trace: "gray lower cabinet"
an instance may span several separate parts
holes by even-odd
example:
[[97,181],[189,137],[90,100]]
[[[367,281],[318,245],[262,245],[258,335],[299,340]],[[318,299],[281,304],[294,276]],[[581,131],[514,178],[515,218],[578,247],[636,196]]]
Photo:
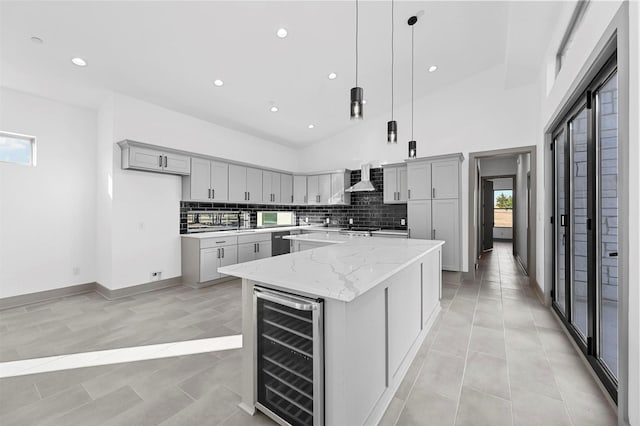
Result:
[[191,160],[191,174],[184,177],[182,182],[183,198],[184,201],[208,201],[223,202],[228,201],[229,169],[229,165],[226,163],[200,158],[194,157]]
[[237,242],[237,237],[224,236],[217,238],[205,238],[201,239],[193,238],[182,238],[182,257],[181,261],[182,265],[182,276],[185,284],[197,286],[222,278],[226,276],[217,272],[218,268],[224,266],[232,265],[238,263]]
[[432,219],[431,213],[432,211],[431,200],[419,200],[415,201],[409,201],[407,204],[407,210],[409,234],[409,238],[426,239],[431,239]]
[[459,227],[460,220],[459,203],[458,199],[434,199],[432,202],[432,234],[431,239],[442,240],[446,242],[442,249],[442,267],[447,270],[460,270],[460,225]]
[[244,235],[238,236],[238,263],[242,263],[255,260],[271,257],[272,251],[271,233],[258,233],[260,234]]

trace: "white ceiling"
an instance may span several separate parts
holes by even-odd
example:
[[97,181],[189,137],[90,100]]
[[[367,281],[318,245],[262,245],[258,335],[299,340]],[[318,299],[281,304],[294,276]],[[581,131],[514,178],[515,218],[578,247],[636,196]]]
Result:
[[[349,121],[349,90],[354,84],[354,43],[355,1],[168,2],[164,1],[118,2],[5,2],[0,2],[0,85],[94,108],[98,107],[108,91],[115,91],[293,147],[309,145],[354,125]],[[505,88],[530,83],[536,78],[559,8],[559,2],[423,2],[398,0],[395,7],[396,75],[396,105],[410,101],[410,29],[405,20],[418,12],[420,19],[415,28],[415,93],[416,98],[501,64],[506,65]],[[360,1],[360,85],[365,89],[365,117],[390,113],[390,1]],[[76,55],[87,59],[87,68],[75,67],[69,60]],[[289,36],[281,40],[274,34],[279,27],[287,28]],[[44,39],[43,45],[30,42],[32,35]],[[224,79],[224,86],[219,88],[212,85],[214,79]],[[269,111],[271,101],[281,109],[277,114]],[[440,68],[434,74],[425,71],[434,63]],[[328,80],[329,71],[338,73],[337,80]],[[316,126],[312,131],[306,127],[311,122]]]

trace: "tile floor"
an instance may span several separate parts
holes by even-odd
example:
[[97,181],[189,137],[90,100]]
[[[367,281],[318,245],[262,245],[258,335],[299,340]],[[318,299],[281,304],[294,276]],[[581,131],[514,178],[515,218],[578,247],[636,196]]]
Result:
[[[386,425],[613,425],[617,423],[615,413],[549,310],[541,305],[511,256],[509,245],[497,245],[495,250],[483,258],[477,281],[458,283],[455,274],[445,274],[443,312],[426,340],[380,424]],[[263,414],[251,417],[238,409],[240,386],[240,351],[235,350],[75,369],[0,379],[0,424],[109,425],[273,425]],[[201,290],[178,287],[110,302],[90,294],[0,312],[0,347],[3,361],[68,353],[237,334],[240,326],[240,285],[235,281],[223,285]]]

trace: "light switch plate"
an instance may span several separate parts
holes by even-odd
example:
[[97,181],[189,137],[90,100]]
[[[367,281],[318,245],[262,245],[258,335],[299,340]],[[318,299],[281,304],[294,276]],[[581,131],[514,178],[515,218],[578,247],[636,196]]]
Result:
[[405,226],[406,224],[406,219],[402,218],[400,222],[401,226]]

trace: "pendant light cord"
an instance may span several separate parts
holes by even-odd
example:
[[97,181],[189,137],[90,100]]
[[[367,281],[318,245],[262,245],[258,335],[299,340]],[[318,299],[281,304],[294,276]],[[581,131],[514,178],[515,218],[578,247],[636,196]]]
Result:
[[411,140],[414,140],[414,26],[412,26],[412,61],[411,84]]
[[356,33],[355,48],[356,55],[355,62],[356,73],[355,80],[355,87],[358,87],[358,33],[359,27],[358,29],[359,6],[359,2],[360,1],[356,0],[356,12],[355,33]]
[[391,56],[392,54],[391,61],[391,96],[392,100],[391,111],[391,119],[393,122],[394,116],[394,0],[391,0]]

